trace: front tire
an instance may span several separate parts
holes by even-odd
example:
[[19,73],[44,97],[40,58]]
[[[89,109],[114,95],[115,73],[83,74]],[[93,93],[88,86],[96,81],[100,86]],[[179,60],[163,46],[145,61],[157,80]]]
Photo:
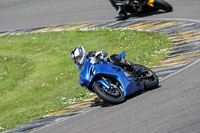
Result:
[[102,99],[105,101],[109,102],[110,103],[116,104],[121,103],[125,101],[125,97],[123,92],[122,91],[118,86],[118,88],[114,88],[116,89],[118,90],[115,90],[119,92],[116,92],[120,94],[116,96],[112,95],[111,95],[104,90],[106,89],[104,89],[102,84],[100,83],[95,83],[94,87],[93,88],[94,92]]

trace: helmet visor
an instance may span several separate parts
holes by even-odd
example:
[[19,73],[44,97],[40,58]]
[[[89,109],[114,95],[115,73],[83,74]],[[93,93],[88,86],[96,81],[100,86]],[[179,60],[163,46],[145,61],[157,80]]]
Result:
[[80,63],[81,57],[82,56],[78,56],[74,58],[75,63]]

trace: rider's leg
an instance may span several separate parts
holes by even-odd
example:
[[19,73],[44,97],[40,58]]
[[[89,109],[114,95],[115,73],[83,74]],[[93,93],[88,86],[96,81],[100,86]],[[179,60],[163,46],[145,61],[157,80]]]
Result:
[[117,5],[116,5],[114,0],[109,0],[113,7],[117,10],[118,10],[118,9]]
[[130,68],[133,72],[137,74],[139,72],[140,68],[139,66],[133,63],[122,58],[117,54],[113,54],[115,55],[110,55],[112,56],[108,57],[108,60],[107,58],[108,62],[110,62],[115,65],[118,65],[124,67]]
[[123,0],[109,0],[110,2],[116,10],[118,14],[121,19],[125,19],[127,16],[126,12],[124,10],[124,6],[125,5],[121,4],[118,3],[123,2]]
[[127,15],[123,8],[125,7],[121,6],[118,6],[117,8],[117,12],[120,18],[122,19],[126,19]]
[[145,0],[134,0],[134,2],[142,3],[147,1]]
[[134,3],[137,8],[136,9],[136,13],[143,13],[143,8],[147,3],[147,1],[145,0],[134,0]]

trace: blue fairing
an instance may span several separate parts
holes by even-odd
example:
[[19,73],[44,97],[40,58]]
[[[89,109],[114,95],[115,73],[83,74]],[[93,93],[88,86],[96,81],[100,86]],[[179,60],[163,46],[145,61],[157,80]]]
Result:
[[[129,78],[124,74],[124,70],[119,66],[114,65],[109,63],[104,60],[102,60],[97,64],[95,65],[89,62],[92,60],[89,58],[88,58],[83,69],[80,74],[80,84],[82,87],[86,87],[88,88],[94,82],[102,82],[103,85],[104,83],[106,87],[109,87],[109,84],[104,82],[108,82],[104,80],[94,81],[93,82],[94,77],[98,75],[103,75],[107,77],[111,77],[119,81],[122,86],[122,87],[124,90],[124,95],[127,96],[132,94],[138,91],[143,89],[144,88],[144,84],[142,82],[139,87],[137,85],[133,78]],[[119,55],[123,58],[125,58],[126,53],[124,52]]]
[[126,53],[125,51],[120,54],[118,55],[122,58],[125,59]]

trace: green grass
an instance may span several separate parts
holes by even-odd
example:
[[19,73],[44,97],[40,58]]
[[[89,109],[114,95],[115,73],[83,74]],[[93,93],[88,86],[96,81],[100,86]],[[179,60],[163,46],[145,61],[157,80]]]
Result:
[[56,32],[38,33],[19,35],[6,35],[0,37],[0,115],[0,131],[6,130],[15,127],[20,124],[38,119],[45,114],[63,109],[73,103],[90,96],[90,92],[79,86],[79,81],[78,72],[70,56],[72,49],[80,45],[85,47],[87,51],[107,51],[109,55],[126,51],[127,53],[127,60],[150,67],[166,56],[168,49],[172,43],[164,36],[156,34],[151,34],[129,30],[114,30],[103,29],[95,31],[76,31]]

